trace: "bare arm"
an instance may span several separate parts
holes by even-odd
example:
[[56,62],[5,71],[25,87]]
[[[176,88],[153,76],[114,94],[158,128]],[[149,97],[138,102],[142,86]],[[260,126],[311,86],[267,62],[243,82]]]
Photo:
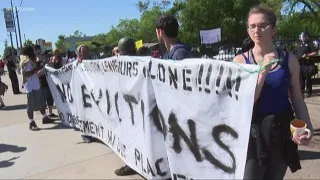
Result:
[[307,58],[309,56],[315,56],[319,53],[315,52],[311,52],[313,53],[306,54]]
[[308,128],[310,129],[312,134],[313,134],[313,127],[311,122],[310,119],[307,107],[304,101],[304,99],[301,90],[300,81],[300,66],[298,60],[298,59],[294,54],[290,53],[289,58],[290,56],[289,62],[289,66],[291,78],[290,79],[291,85],[290,89],[291,101],[296,115],[298,119],[304,120],[307,124]]
[[45,71],[43,67],[42,69],[40,69],[37,73],[38,77],[40,77],[44,75],[45,73]]
[[[270,69],[269,67],[268,69],[266,69],[262,72],[259,74],[257,83],[255,91],[254,103],[259,99],[261,91],[263,87],[265,79]],[[233,62],[240,63],[246,64],[245,63],[245,59],[240,55],[236,56],[233,60]]]

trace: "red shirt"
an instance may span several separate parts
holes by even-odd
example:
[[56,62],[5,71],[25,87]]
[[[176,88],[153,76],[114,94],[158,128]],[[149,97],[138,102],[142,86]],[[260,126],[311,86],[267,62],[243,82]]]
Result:
[[0,61],[0,69],[3,69],[5,67],[5,63],[2,61]]

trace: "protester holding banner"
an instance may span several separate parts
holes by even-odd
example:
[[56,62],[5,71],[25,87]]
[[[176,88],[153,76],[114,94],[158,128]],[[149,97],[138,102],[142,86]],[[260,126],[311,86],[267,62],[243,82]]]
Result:
[[135,42],[132,38],[126,37],[119,39],[118,46],[119,54],[124,55],[137,55],[137,51],[136,47]]
[[48,113],[50,118],[57,118],[58,116],[53,113],[53,107],[54,101],[49,87],[47,82],[46,77],[44,73],[44,68],[47,62],[47,61],[44,55],[44,52],[41,51],[41,49],[40,45],[35,45],[34,48],[37,59],[37,68],[41,69],[38,74],[40,82],[42,94],[43,94],[43,100],[45,101],[48,108]]
[[82,60],[90,58],[89,57],[88,51],[89,49],[87,45],[82,45],[84,44],[80,45],[79,45],[76,50],[76,54],[78,58],[78,62],[82,62]]
[[[121,39],[120,39],[118,43],[118,48],[120,56],[121,55],[136,56],[137,54],[135,42],[132,38],[125,37]],[[137,174],[137,172],[127,165],[124,166],[118,169],[116,169],[114,173],[119,176],[124,176]]]
[[57,49],[55,49],[54,52],[53,58],[52,56],[49,63],[50,65],[50,66],[56,69],[58,69],[62,67],[63,65],[62,58],[60,54],[60,51]]
[[[301,168],[297,151],[297,144],[307,145],[312,138],[313,128],[309,116],[308,111],[301,92],[299,80],[299,63],[297,57],[291,53],[281,51],[276,49],[273,44],[272,39],[276,32],[276,15],[266,7],[258,6],[249,11],[247,24],[249,37],[254,41],[255,45],[252,49],[234,58],[234,62],[250,64],[257,64],[261,66],[261,71],[259,75],[255,93],[255,101],[248,150],[244,179],[284,179],[288,165],[293,173]],[[290,123],[294,118],[294,112],[298,119],[304,120],[311,131],[310,136],[291,137],[290,127]],[[288,90],[290,90],[292,106],[289,100],[288,94]]]
[[[76,50],[76,54],[78,58],[78,62],[81,63],[83,59],[84,60],[89,58],[88,51],[88,46],[83,44],[82,44],[78,46]],[[93,141],[93,137],[84,135],[81,135],[81,136],[83,140],[83,142],[87,143],[91,143]]]
[[156,31],[157,37],[160,43],[164,44],[168,52],[164,55],[163,59],[168,59],[179,60],[187,58],[191,56],[191,50],[188,46],[177,40],[179,28],[179,26],[178,22],[176,18],[170,15],[160,16],[156,23]]
[[118,47],[114,47],[112,51],[112,55],[115,56],[119,54],[119,50]]
[[20,66],[26,78],[26,82],[24,85],[25,90],[27,94],[27,113],[29,120],[29,129],[34,131],[36,130],[40,130],[37,126],[33,118],[34,118],[33,115],[34,111],[40,111],[42,115],[42,123],[45,124],[51,123],[54,121],[48,117],[45,111],[45,109],[46,105],[41,92],[39,79],[38,75],[39,71],[39,68],[37,68],[36,60],[36,56],[34,52],[34,50],[32,46],[27,46],[25,47],[24,47],[22,52],[23,56],[21,56],[22,58],[20,62]]

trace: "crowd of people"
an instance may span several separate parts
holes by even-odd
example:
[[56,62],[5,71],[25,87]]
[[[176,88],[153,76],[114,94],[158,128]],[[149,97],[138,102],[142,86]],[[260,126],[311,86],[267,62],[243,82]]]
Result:
[[[258,6],[251,9],[248,15],[247,24],[247,30],[249,38],[245,40],[240,54],[235,57],[233,61],[241,64],[258,64],[265,68],[259,74],[255,94],[254,105],[245,172],[245,179],[283,179],[288,167],[294,172],[301,168],[296,145],[308,145],[313,135],[313,128],[303,94],[304,90],[309,98],[312,92],[312,85],[310,79],[312,74],[310,68],[314,64],[306,63],[307,57],[316,55],[316,49],[312,48],[306,32],[301,35],[301,43],[297,55],[275,46],[272,41],[277,31],[277,17],[268,7]],[[76,51],[76,55],[70,53],[65,57],[61,57],[59,51],[55,50],[53,56],[49,58],[45,56],[40,47],[37,45],[24,47],[20,59],[20,67],[22,72],[24,89],[27,94],[27,112],[30,130],[39,130],[33,118],[33,111],[40,111],[42,115],[42,124],[54,122],[51,118],[56,116],[52,111],[53,99],[44,74],[44,68],[46,64],[57,69],[76,60],[80,63],[84,60],[89,60],[87,45],[80,45]],[[150,55],[156,58],[179,60],[193,57],[192,48],[178,40],[179,24],[176,18],[170,15],[163,15],[157,20],[155,30],[159,43],[165,48],[165,52],[159,48],[151,50],[145,47],[136,49],[134,38],[126,37],[120,39],[117,46],[112,51],[113,55],[140,56]],[[304,120],[311,132],[310,136],[291,137],[290,122],[296,118]],[[14,94],[20,94],[19,85],[14,64],[13,57],[9,55],[6,59],[8,60],[7,66]],[[136,172],[127,165],[116,170],[115,174],[120,176],[136,174]],[[82,136],[84,142],[89,143],[96,140],[89,136]],[[50,113],[45,112],[47,106]],[[263,143],[268,138],[268,142]]]

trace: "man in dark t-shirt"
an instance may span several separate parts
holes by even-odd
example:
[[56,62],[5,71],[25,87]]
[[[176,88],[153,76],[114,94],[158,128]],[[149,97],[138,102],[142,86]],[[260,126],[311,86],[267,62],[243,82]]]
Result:
[[316,50],[314,47],[312,42],[309,38],[309,37],[308,33],[302,32],[300,36],[300,39],[301,41],[299,45],[297,50],[297,54],[296,54],[299,59],[301,67],[301,88],[302,92],[306,93],[306,97],[310,97],[312,94],[312,74],[315,67],[313,62],[311,62],[308,58],[308,57],[313,56],[317,54]]
[[43,95],[43,99],[45,100],[48,107],[49,115],[47,115],[51,118],[55,118],[59,117],[52,112],[54,102],[48,83],[46,77],[44,73],[44,68],[47,63],[46,56],[45,58],[44,52],[41,51],[41,47],[39,45],[35,45],[34,49],[37,57],[37,61],[36,63],[38,68],[41,69],[42,69],[42,71],[41,75],[39,74],[40,85],[41,87],[41,91]]
[[178,22],[176,18],[170,15],[167,15],[159,17],[156,23],[156,31],[157,37],[160,43],[165,45],[168,52],[164,55],[163,59],[181,60],[192,57],[191,56],[191,48],[186,45],[178,40],[177,40],[179,28],[179,26]]

